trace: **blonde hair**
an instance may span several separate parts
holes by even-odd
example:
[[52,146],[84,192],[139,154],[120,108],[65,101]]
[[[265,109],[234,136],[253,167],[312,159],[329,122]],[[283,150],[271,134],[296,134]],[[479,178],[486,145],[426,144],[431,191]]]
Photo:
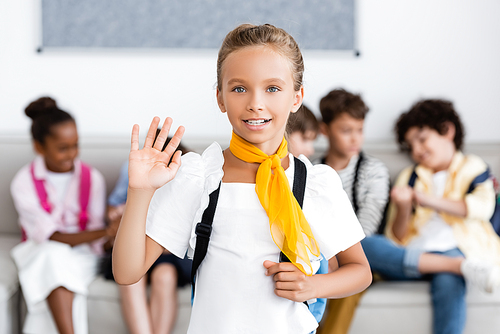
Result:
[[255,46],[266,46],[270,47],[275,51],[290,61],[291,68],[295,91],[299,91],[302,85],[304,68],[302,55],[297,43],[286,31],[269,24],[259,25],[245,24],[241,24],[226,35],[218,54],[217,67],[217,89],[222,90],[222,66],[227,57],[232,53],[246,47]]

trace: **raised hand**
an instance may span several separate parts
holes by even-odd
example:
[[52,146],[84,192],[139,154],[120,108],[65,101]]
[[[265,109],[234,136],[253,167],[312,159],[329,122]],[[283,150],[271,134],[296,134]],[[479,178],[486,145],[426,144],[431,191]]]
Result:
[[160,120],[158,117],[154,117],[149,128],[143,149],[139,149],[139,126],[135,124],[132,131],[131,142],[131,148],[129,156],[129,188],[136,190],[147,190],[154,191],[170,181],[174,178],[181,164],[181,152],[175,152],[179,144],[184,133],[184,127],[180,126],[176,131],[166,148],[162,151],[163,146],[167,139],[173,120],[167,117],[155,142],[155,136]]

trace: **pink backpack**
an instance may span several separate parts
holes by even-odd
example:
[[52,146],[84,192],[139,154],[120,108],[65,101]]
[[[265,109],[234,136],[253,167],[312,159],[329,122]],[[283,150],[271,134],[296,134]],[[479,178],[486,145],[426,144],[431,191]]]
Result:
[[[88,215],[87,211],[89,200],[90,194],[91,174],[91,170],[89,166],[81,162],[80,190],[79,199],[80,204],[79,225],[81,231],[84,231],[86,229],[88,221]],[[32,163],[30,168],[32,179],[34,183],[36,191],[42,207],[46,212],[50,213],[52,208],[48,201],[47,194],[43,180],[35,178],[34,169],[34,163]],[[26,241],[27,237],[25,232],[26,231],[22,230],[22,241]]]

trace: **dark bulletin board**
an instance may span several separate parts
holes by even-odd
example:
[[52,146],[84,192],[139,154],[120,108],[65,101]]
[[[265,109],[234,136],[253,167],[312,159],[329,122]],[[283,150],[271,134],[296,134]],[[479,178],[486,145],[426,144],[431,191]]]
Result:
[[249,23],[258,24],[269,23],[287,30],[297,41],[302,49],[341,50],[355,50],[355,0],[270,0],[266,1],[210,0],[42,0],[42,47],[73,48],[190,48],[194,49],[205,48],[218,49],[225,35],[239,23]]

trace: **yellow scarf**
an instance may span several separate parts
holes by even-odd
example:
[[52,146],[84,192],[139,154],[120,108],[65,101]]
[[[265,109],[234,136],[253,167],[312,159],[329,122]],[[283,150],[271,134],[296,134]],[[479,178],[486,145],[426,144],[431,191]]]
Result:
[[286,140],[283,139],[276,153],[269,156],[256,147],[233,132],[229,150],[239,159],[249,163],[260,163],[256,176],[256,192],[263,207],[268,214],[272,238],[276,244],[295,266],[307,275],[312,275],[313,272],[307,249],[315,256],[320,256],[319,248],[300,206],[292,193],[284,170],[280,162],[288,153]]

